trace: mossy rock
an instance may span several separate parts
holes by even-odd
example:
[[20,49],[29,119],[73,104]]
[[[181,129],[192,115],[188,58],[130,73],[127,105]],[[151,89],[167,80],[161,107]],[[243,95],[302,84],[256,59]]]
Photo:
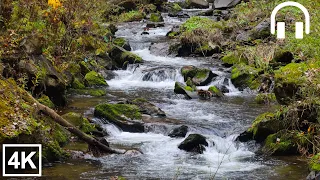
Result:
[[248,87],[251,89],[258,89],[261,83],[256,79],[258,76],[262,71],[263,70],[259,69],[243,64],[238,64],[233,67],[231,74],[231,80],[234,85],[241,90],[243,90]]
[[205,43],[205,44],[198,47],[192,52],[195,54],[197,54],[201,56],[208,57],[206,56],[211,56],[216,53],[220,53],[221,51],[220,47],[217,45],[209,45],[209,43]]
[[163,22],[164,21],[162,15],[161,17],[161,13],[152,13],[150,16],[150,21],[153,22]]
[[214,95],[212,96],[219,97],[223,97],[224,95],[220,90],[220,89],[215,86],[210,86],[212,87],[209,87],[208,91],[209,91]]
[[255,98],[255,102],[259,104],[268,104],[275,103],[276,101],[276,97],[274,93],[259,93]]
[[76,77],[72,83],[71,87],[74,89],[85,89],[85,85],[77,78]]
[[208,84],[211,82],[213,78],[217,76],[218,75],[213,74],[211,70],[204,68],[199,68],[192,66],[184,66],[181,70],[181,74],[182,74],[186,82],[190,77],[194,85],[201,86],[203,86]]
[[83,75],[85,75],[90,72],[90,68],[89,68],[87,63],[83,61],[82,60],[79,64],[82,76]]
[[205,137],[199,134],[190,134],[184,141],[179,144],[178,148],[184,150],[188,152],[193,152],[202,154],[205,149],[204,146],[208,146],[208,144]]
[[94,125],[89,122],[87,118],[84,118],[81,114],[72,112],[70,112],[61,116],[68,121],[70,123],[81,130],[82,131],[86,133],[89,133],[95,130],[96,130]]
[[126,12],[123,13],[118,16],[117,19],[118,22],[128,22],[139,21],[145,18],[145,13],[141,11],[133,10],[132,11]]
[[95,88],[95,89],[90,88],[87,88],[83,89],[72,89],[68,91],[73,94],[83,95],[87,95],[95,97],[98,97],[105,96],[107,93],[106,89],[101,89],[97,88],[99,89]]
[[283,155],[287,156],[290,155],[294,155],[298,154],[297,146],[295,144],[291,135],[286,133],[279,132],[274,134],[269,135],[266,139],[263,147],[262,150],[265,154],[274,155]]
[[122,130],[130,132],[144,132],[144,126],[142,122],[141,123],[142,117],[139,107],[135,105],[129,104],[113,104],[103,103],[105,104],[100,104],[95,107],[94,114],[97,117],[102,118],[120,127]]
[[242,56],[237,53],[239,52],[229,52],[221,58],[221,60],[225,65],[230,66],[237,64],[241,64],[242,63],[247,64],[248,61]]
[[135,54],[131,52],[125,50],[124,48],[114,45],[110,53],[109,54],[113,61],[115,66],[120,69],[125,67],[126,64],[130,64],[141,63],[143,62],[142,58]]
[[114,45],[115,43],[116,45],[121,47],[128,51],[131,51],[131,47],[128,41],[127,41],[123,38],[115,38],[113,41]]
[[283,105],[287,105],[293,102],[293,101],[301,99],[301,93],[299,92],[301,87],[305,87],[303,86],[308,82],[306,77],[305,74],[309,69],[313,68],[317,68],[320,66],[316,63],[292,63],[280,68],[281,69],[275,71],[275,87],[274,91],[278,102]]
[[197,93],[195,93],[195,89],[193,87],[187,86],[179,82],[177,82],[175,83],[174,92],[177,94],[181,94],[185,95],[188,99],[193,99],[191,98],[196,96],[193,96]]
[[55,108],[55,106],[53,102],[52,102],[48,96],[44,95],[42,95],[38,100],[40,103],[44,105],[49,107],[50,108]]
[[262,142],[271,134],[273,134],[285,128],[285,124],[281,122],[278,116],[279,115],[277,115],[273,113],[264,113],[260,115],[254,120],[254,121],[252,125],[248,130],[249,133],[253,133],[253,139],[257,141],[258,142]]
[[95,86],[108,86],[107,82],[105,80],[101,75],[94,71],[92,71],[86,74],[84,80],[85,78],[85,82],[86,86],[90,87]]
[[315,155],[310,159],[309,164],[309,166],[310,170],[319,172],[320,170],[320,153],[319,153]]

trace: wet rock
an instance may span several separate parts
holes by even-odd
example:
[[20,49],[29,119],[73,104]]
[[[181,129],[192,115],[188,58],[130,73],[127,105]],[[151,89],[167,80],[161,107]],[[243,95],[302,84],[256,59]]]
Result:
[[104,103],[96,106],[94,111],[94,115],[107,121],[114,124],[124,131],[129,132],[144,132],[144,126],[142,121],[142,115],[141,115],[139,107],[135,105],[129,104],[112,104]]
[[85,83],[87,87],[100,86],[108,86],[107,82],[105,80],[101,75],[94,71],[90,71],[90,72],[86,74],[84,80],[85,78]]
[[[165,35],[168,37],[173,38],[179,35],[180,33],[180,27],[179,26],[175,26]],[[168,52],[169,50],[168,54],[170,54],[169,48],[170,50],[171,45],[168,45]]]
[[196,98],[197,96],[197,94],[192,87],[188,86],[185,85],[179,82],[176,82],[175,85],[174,92],[177,94],[181,94],[185,95],[188,99]]
[[169,46],[168,42],[163,42],[159,43],[154,43],[150,46],[149,51],[150,49],[151,54],[154,54],[158,56],[168,56],[169,54]]
[[169,131],[171,132],[167,135],[173,138],[176,137],[185,137],[188,132],[188,128],[189,130],[188,126],[183,125],[177,128],[175,128],[171,131]]
[[205,149],[205,146],[208,146],[208,144],[205,137],[201,135],[197,134],[190,134],[183,142],[179,144],[178,148],[182,150],[184,150],[188,152],[193,152],[202,154]]
[[128,51],[131,51],[131,47],[128,41],[127,41],[123,38],[117,38],[113,40],[113,43],[120,47],[121,47]]
[[141,113],[144,114],[145,114],[153,116],[166,117],[166,115],[164,111],[163,111],[159,108],[153,104],[149,102],[146,99],[140,98],[133,100],[131,103],[139,107]]
[[210,91],[214,97],[223,97],[224,95],[220,90],[220,89],[215,86],[210,86],[212,87],[209,87],[208,91]]
[[137,55],[125,50],[124,48],[114,45],[110,53],[109,54],[116,68],[121,69],[127,64],[143,63],[142,62],[142,58]]
[[256,81],[256,77],[258,76],[261,71],[261,69],[257,69],[253,67],[247,65],[241,64],[234,66],[231,73],[231,80],[235,87],[239,88],[239,90],[243,90],[248,87],[251,89],[258,89],[260,85],[260,82]]
[[228,86],[222,85],[220,88],[221,92],[224,93],[229,93],[231,91],[226,87]]
[[163,22],[147,22],[147,23],[146,27],[149,28],[153,28],[164,27],[165,25],[165,23]]
[[187,3],[189,8],[203,8],[201,9],[209,8],[209,3],[207,1],[203,0],[188,0],[186,1]]
[[233,7],[241,2],[241,0],[215,0],[214,3],[214,5],[213,5],[215,9],[227,9]]
[[168,14],[176,14],[181,12],[182,11],[182,7],[177,3],[168,3],[164,4],[162,9],[164,13],[165,12],[168,12]]
[[247,141],[253,140],[253,133],[251,132],[246,131],[242,133],[236,138],[236,141],[245,142],[249,142]]
[[268,20],[264,20],[258,24],[252,31],[251,29],[251,37],[253,40],[258,39],[264,39],[270,36],[271,35],[270,32],[270,21]]
[[150,15],[150,19],[148,19],[152,22],[163,22],[164,20],[161,14],[162,13],[153,13],[151,14]]
[[204,86],[210,83],[214,77],[219,76],[215,74],[210,70],[205,68],[199,68],[192,66],[184,66],[181,70],[181,72],[185,80],[185,81],[189,79],[187,78],[191,78],[193,83],[197,86]]
[[99,72],[105,80],[109,80],[114,79],[117,75],[114,71],[108,70],[104,70]]
[[144,31],[140,34],[143,35],[149,35],[149,32]]

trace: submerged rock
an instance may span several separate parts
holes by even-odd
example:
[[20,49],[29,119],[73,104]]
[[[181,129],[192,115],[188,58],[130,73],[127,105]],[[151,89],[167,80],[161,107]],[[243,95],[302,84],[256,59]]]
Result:
[[188,99],[193,99],[191,98],[197,97],[197,94],[192,87],[188,86],[185,85],[179,82],[176,82],[175,85],[174,92],[177,94],[181,94],[185,95]]
[[208,144],[205,137],[201,135],[197,134],[190,134],[183,142],[179,144],[178,148],[182,150],[184,150],[188,152],[193,152],[202,154],[205,149],[205,146],[208,146]]
[[169,131],[171,132],[167,135],[173,138],[176,137],[185,137],[188,132],[188,128],[189,130],[188,126],[183,125],[177,128],[175,128],[171,131]]
[[153,104],[149,102],[146,99],[140,98],[133,100],[131,103],[139,107],[141,113],[144,114],[145,114],[153,116],[166,117],[166,115],[164,111],[163,111],[159,108]]

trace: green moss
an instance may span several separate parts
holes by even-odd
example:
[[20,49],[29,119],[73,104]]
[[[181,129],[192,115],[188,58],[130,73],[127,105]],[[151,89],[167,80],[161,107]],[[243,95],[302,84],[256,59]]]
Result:
[[92,71],[88,73],[85,76],[85,81],[87,86],[106,86],[108,85],[105,80],[101,75],[94,71]]
[[50,108],[54,108],[55,106],[53,102],[52,102],[48,96],[44,95],[43,95],[37,100],[42,104],[48,106]]
[[127,43],[125,39],[123,38],[115,38],[113,41],[114,44],[118,46],[122,47]]
[[78,64],[80,65],[81,73],[84,75],[90,72],[90,68],[88,66],[86,62],[82,61]]
[[72,83],[72,86],[71,87],[75,89],[84,89],[85,87],[85,85],[81,82],[79,82],[81,81],[77,78],[76,77]]
[[259,104],[268,104],[276,102],[276,97],[274,93],[262,93],[258,94],[255,98],[255,102]]
[[178,12],[182,11],[182,7],[177,3],[173,3],[172,10],[174,12]]
[[76,76],[81,72],[81,68],[79,64],[74,63],[70,63],[68,69],[70,73],[74,76]]
[[240,55],[236,52],[228,52],[226,55],[221,58],[221,61],[226,64],[231,65],[243,63],[247,64],[246,63],[248,62],[244,57]]
[[139,113],[139,109],[136,105],[122,104],[110,104],[104,103],[106,104],[100,104],[95,107],[94,115],[100,117],[108,119],[106,120],[117,121],[124,121],[129,118],[129,119],[134,120],[141,120],[142,117],[140,111]]
[[251,89],[255,89],[259,87],[260,83],[257,81],[255,81],[256,78],[262,70],[261,69],[257,69],[253,67],[243,64],[237,64],[237,65],[233,67],[231,74],[231,79],[233,84],[241,89],[245,89],[246,87],[250,87]]
[[143,19],[144,19],[145,15],[143,12],[139,11],[131,11],[129,12],[123,13],[117,18],[118,22],[126,22],[139,21]]
[[70,123],[81,130],[82,131],[86,133],[88,133],[94,131],[95,129],[94,125],[93,125],[89,122],[87,118],[85,118],[80,114],[72,112],[65,114],[62,117],[65,119]]
[[221,97],[225,95],[215,86],[210,86],[208,90],[208,91],[212,92],[214,96]]
[[142,98],[137,98],[132,101],[135,103],[144,103],[148,102],[146,99]]
[[314,68],[315,66],[315,64],[297,63],[291,63],[279,69],[280,70],[275,71],[275,78],[279,83],[279,81],[284,82],[288,84],[298,84],[296,85],[302,84],[306,82],[306,78],[305,74],[307,70],[313,66]]
[[320,171],[320,153],[319,153],[315,155],[314,155],[309,162],[309,168],[313,171]]
[[196,29],[199,29],[211,31],[217,28],[219,29],[223,29],[223,27],[222,22],[216,22],[211,19],[203,17],[194,16],[190,18],[183,24],[182,23],[181,30],[183,32],[190,32]]
[[150,21],[153,22],[163,22],[163,17],[162,19],[161,13],[152,13],[150,16]]
[[194,91],[194,89],[192,87],[188,86],[187,85],[184,89],[187,91],[191,91],[190,92]]
[[210,70],[209,69],[201,68],[197,68],[193,66],[186,66],[181,69],[181,73],[184,77],[185,81],[187,81],[190,77],[190,79],[195,78],[199,79],[206,78],[208,74],[209,72],[210,74]]
[[105,96],[107,92],[106,91],[105,89],[95,89],[88,88],[84,89],[73,89],[69,90],[70,93],[75,94],[84,95],[88,95],[92,96],[97,97]]
[[135,54],[128,51],[126,51],[122,53],[121,56],[122,61],[125,62],[127,61],[132,64],[133,63],[142,63],[143,59],[142,61],[142,58]]
[[59,143],[56,141],[51,141],[47,143],[47,145],[43,147],[42,156],[42,158],[49,162],[53,161],[57,161],[63,159],[65,159],[70,155],[64,151],[64,150],[60,148]]
[[197,69],[197,71],[195,77],[195,78],[199,79],[206,78],[208,74],[209,72],[210,74],[210,70],[208,69]]
[[266,112],[268,113],[264,113],[260,115],[256,118],[251,126],[248,130],[248,132],[252,132],[254,135],[255,136],[258,130],[259,126],[259,125],[262,121],[266,121],[265,122],[270,120],[274,120],[275,119],[275,115],[274,113]]
[[294,144],[288,134],[275,133],[277,134],[272,134],[268,136],[265,142],[263,149],[264,152],[269,154],[278,155],[290,155],[294,150]]

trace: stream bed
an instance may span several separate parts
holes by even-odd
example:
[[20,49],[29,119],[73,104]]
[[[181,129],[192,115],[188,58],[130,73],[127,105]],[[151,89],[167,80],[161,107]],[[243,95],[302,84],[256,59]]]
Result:
[[[120,24],[116,36],[126,38],[130,43],[133,53],[137,54],[143,58],[144,63],[139,65],[129,65],[127,69],[114,71],[118,75],[113,79],[108,81],[107,96],[100,98],[81,96],[72,97],[68,108],[62,111],[73,111],[83,113],[89,117],[93,117],[93,107],[102,102],[115,101],[121,98],[129,99],[144,98],[160,107],[167,114],[168,118],[173,118],[172,122],[161,122],[146,124],[146,133],[135,133],[123,132],[112,124],[101,124],[109,134],[107,138],[112,147],[125,148],[129,149],[134,148],[141,150],[143,154],[138,156],[122,155],[113,155],[97,158],[87,156],[85,160],[75,160],[46,167],[43,172],[46,177],[66,179],[107,179],[111,176],[122,176],[128,179],[266,179],[303,179],[307,176],[308,172],[306,163],[298,157],[278,157],[268,158],[257,156],[254,152],[260,147],[252,142],[248,143],[239,143],[234,141],[237,136],[249,127],[256,116],[271,109],[268,105],[259,105],[254,102],[254,93],[245,91],[241,92],[232,85],[230,78],[230,69],[223,67],[217,59],[198,57],[190,57],[186,58],[165,56],[160,50],[149,48],[158,43],[166,45],[166,34],[174,26],[180,24],[187,19],[171,18],[164,14],[165,27],[150,29],[148,35],[141,35],[146,24],[145,22],[137,22]],[[223,99],[213,98],[209,100],[192,99],[188,100],[173,93],[175,81],[183,82],[183,78],[180,72],[181,67],[187,65],[210,68],[214,73],[220,75],[208,86],[197,88],[206,89],[211,85],[224,85],[229,91]],[[209,145],[203,154],[196,154],[188,153],[178,149],[178,144],[182,142],[184,138],[171,138],[167,136],[170,130],[180,125],[186,125],[190,128],[188,134],[197,133],[206,136]],[[102,123],[99,119],[93,118],[98,123]],[[196,10],[187,12],[192,15]],[[69,173],[65,173],[65,169],[69,169]]]

